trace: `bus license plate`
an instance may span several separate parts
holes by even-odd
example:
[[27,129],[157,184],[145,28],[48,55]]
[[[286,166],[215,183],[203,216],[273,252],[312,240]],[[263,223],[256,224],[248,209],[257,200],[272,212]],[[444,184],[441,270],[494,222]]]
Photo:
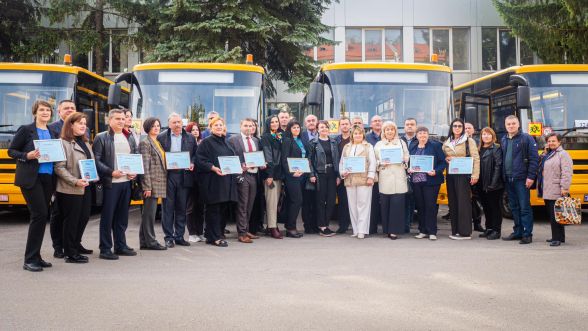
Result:
[[9,200],[9,196],[7,195],[2,194],[1,196],[0,194],[0,202],[8,202]]

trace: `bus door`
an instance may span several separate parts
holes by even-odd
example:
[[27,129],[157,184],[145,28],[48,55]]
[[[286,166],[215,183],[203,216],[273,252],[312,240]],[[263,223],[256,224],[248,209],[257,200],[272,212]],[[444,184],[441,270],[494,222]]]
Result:
[[[497,134],[499,140],[506,132],[505,123],[505,118],[511,115],[516,115],[520,118],[519,114],[517,112],[516,89],[514,93],[501,94],[493,95],[491,101],[491,126]],[[524,124],[521,122],[521,126]]]
[[490,96],[468,93],[462,93],[459,112],[461,118],[466,122],[472,123],[477,132],[490,124],[490,120],[491,100]]

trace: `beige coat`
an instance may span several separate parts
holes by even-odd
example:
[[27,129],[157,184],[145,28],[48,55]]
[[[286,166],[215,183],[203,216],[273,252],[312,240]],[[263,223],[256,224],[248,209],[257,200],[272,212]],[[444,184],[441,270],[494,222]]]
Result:
[[377,161],[379,165],[378,169],[379,173],[379,192],[383,194],[402,194],[408,192],[406,169],[404,164],[394,164],[382,165],[381,162],[380,150],[388,148],[402,148],[404,161],[405,163],[409,161],[409,152],[405,142],[400,139],[395,139],[390,141],[383,139],[381,141],[377,142],[374,148]]
[[543,169],[543,198],[549,200],[556,200],[561,197],[561,190],[563,189],[569,191],[572,182],[573,166],[573,162],[569,154],[560,146],[552,156],[545,161]]
[[358,145],[354,145],[349,143],[344,146],[339,166],[340,172],[344,172],[344,157],[353,156],[361,156],[365,157],[366,163],[365,167],[368,172],[348,174],[345,176],[344,183],[345,186],[367,186],[367,179],[370,178],[376,180],[376,171],[377,163],[372,145],[365,141]]
[[164,161],[164,155],[161,154],[150,137],[142,140],[139,145],[139,151],[142,156],[144,167],[144,175],[140,176],[143,191],[151,191],[151,196],[155,198],[166,198],[167,173]]
[[[75,186],[76,184],[81,177],[78,161],[87,159],[85,152],[75,141],[67,142],[69,141],[62,140],[62,144],[64,149],[66,160],[54,163],[54,170],[57,176],[57,182],[56,191],[60,193],[76,195],[84,195],[85,189],[84,187]],[[85,143],[93,158],[94,158],[91,146],[87,142]]]
[[[458,140],[457,144],[455,144],[448,139],[443,145],[443,151],[446,156],[457,157],[466,157],[467,153],[466,148],[466,138],[465,134],[463,137]],[[467,142],[469,145],[469,151],[470,155],[473,159],[473,170],[471,175],[472,179],[478,179],[480,172],[480,159],[477,146],[475,141],[471,138],[467,138]]]

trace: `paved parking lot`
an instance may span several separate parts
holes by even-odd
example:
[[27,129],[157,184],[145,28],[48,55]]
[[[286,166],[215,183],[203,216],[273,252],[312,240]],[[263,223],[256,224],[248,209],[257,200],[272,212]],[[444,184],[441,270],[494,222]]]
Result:
[[[479,239],[457,242],[448,239],[449,223],[440,219],[440,239],[435,242],[407,237],[394,241],[377,236],[362,241],[342,234],[329,239],[310,235],[298,240],[287,238],[280,240],[263,238],[250,245],[237,243],[232,225],[228,248],[218,248],[200,243],[184,248],[177,247],[166,251],[140,251],[137,257],[122,257],[117,261],[99,260],[95,252],[87,265],[72,265],[53,258],[48,228],[43,248],[43,256],[55,266],[40,273],[22,271],[22,261],[27,225],[22,214],[0,213],[0,329],[167,329],[171,328],[269,330],[283,329],[376,330],[409,329],[423,330],[542,329],[585,329],[588,318],[588,226],[567,227],[567,244],[558,248],[549,248],[544,241],[550,235],[549,224],[544,220],[537,223],[533,244],[524,246],[517,243]],[[84,245],[96,250],[98,245],[98,218],[94,215],[85,234]],[[134,210],[127,234],[129,245],[138,249],[139,212]],[[513,221],[505,220],[504,228],[509,231]],[[157,226],[157,234],[161,239],[161,228]]]

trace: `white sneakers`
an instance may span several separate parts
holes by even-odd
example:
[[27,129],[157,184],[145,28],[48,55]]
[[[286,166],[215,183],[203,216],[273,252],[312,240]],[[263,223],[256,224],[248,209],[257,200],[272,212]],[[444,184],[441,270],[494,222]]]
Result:
[[194,235],[190,235],[188,241],[194,243],[200,242],[206,240],[202,238],[204,237],[202,236]]
[[453,240],[471,240],[471,237],[469,236],[467,237],[461,236],[458,234],[454,234],[456,235],[450,235],[449,238]]
[[419,239],[423,239],[427,237],[427,235],[422,233],[420,233],[415,236],[414,237],[414,238]]
[[357,235],[357,238],[360,239],[364,239],[365,237],[365,235],[361,233]]
[[435,241],[433,240],[437,240],[437,236],[435,235],[429,235],[429,239]]

